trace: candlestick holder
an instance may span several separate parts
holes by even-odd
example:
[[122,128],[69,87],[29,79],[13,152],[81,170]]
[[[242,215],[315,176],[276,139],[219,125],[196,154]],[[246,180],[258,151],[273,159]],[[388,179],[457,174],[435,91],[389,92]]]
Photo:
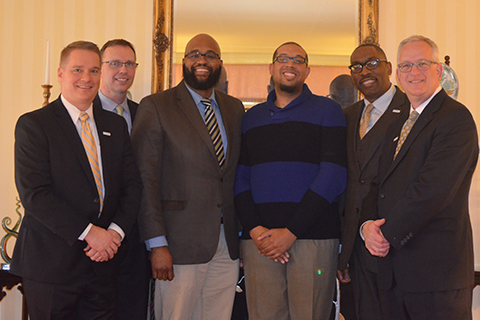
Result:
[[49,99],[51,95],[50,89],[54,86],[47,84],[45,84],[40,86],[43,88],[43,95],[44,101],[42,105],[42,107],[47,106],[45,105],[49,104]]

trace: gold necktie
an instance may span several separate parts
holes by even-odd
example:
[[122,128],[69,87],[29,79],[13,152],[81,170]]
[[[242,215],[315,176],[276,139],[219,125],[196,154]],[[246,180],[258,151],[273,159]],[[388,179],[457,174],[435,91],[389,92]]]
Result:
[[395,159],[401,148],[412,128],[419,115],[419,113],[414,110],[413,110],[410,115],[406,122],[404,124],[402,128],[401,133],[398,140],[394,156],[394,160]]
[[205,122],[213,143],[217,159],[220,167],[222,168],[224,164],[225,160],[224,150],[223,145],[222,139],[217,121],[211,104],[211,100],[205,98],[200,101],[205,105]]
[[368,126],[370,121],[371,115],[372,112],[374,108],[373,104],[369,104],[366,108],[366,109],[360,121],[360,127],[359,131],[360,139],[363,139],[367,131]]
[[115,109],[117,114],[121,116],[123,116],[123,114],[124,108],[120,105],[118,105]]
[[102,188],[102,182],[96,146],[90,126],[88,122],[89,116],[86,112],[81,112],[80,116],[81,126],[81,139],[87,155],[91,168],[99,196],[100,199],[101,211],[103,207],[103,202],[104,198]]

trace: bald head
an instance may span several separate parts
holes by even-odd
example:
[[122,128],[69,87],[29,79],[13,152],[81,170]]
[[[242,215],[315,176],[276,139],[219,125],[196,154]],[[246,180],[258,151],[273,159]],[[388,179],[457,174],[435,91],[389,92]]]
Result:
[[207,34],[199,34],[195,36],[187,43],[185,51],[185,55],[190,52],[195,50],[196,51],[203,52],[212,51],[216,53],[220,56],[221,54],[219,45],[215,39],[209,35]]

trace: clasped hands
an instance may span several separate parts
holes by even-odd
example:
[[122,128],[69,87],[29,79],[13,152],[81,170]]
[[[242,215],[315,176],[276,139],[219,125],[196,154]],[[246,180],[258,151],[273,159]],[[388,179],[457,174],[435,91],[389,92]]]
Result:
[[365,240],[365,245],[368,250],[373,256],[384,257],[389,253],[390,244],[383,235],[383,234],[380,228],[385,222],[385,218],[377,220],[369,221],[364,224],[362,228],[362,232],[364,236]]
[[87,243],[85,250],[84,248],[85,253],[92,261],[99,262],[104,262],[109,260],[113,258],[118,251],[118,249],[121,245],[121,237],[119,233],[111,229],[107,230],[97,226],[93,225],[87,234],[84,239]]
[[259,253],[275,261],[284,264],[288,262],[290,257],[287,251],[293,244],[297,237],[286,228],[281,228],[269,229],[262,226],[257,226],[250,231],[250,236],[257,247]]

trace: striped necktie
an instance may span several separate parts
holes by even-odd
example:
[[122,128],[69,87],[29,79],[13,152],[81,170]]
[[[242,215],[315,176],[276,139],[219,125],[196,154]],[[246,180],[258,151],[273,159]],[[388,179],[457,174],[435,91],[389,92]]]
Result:
[[223,145],[222,139],[216,117],[212,107],[211,100],[204,98],[200,101],[205,105],[205,122],[213,143],[216,155],[220,168],[224,168],[223,167],[225,160],[224,150]]
[[401,148],[412,128],[419,115],[418,111],[413,110],[410,115],[406,122],[404,124],[402,128],[401,132],[396,148],[394,156],[394,160],[395,159]]
[[81,139],[87,155],[91,168],[99,196],[100,200],[101,210],[103,209],[103,203],[104,197],[102,189],[102,182],[99,163],[98,158],[96,145],[93,136],[90,126],[88,122],[89,116],[86,112],[81,112],[80,116],[81,126]]
[[360,127],[359,131],[360,139],[364,139],[363,138],[366,134],[369,123],[371,118],[371,114],[374,108],[373,104],[369,104],[366,108],[366,109],[360,121]]

